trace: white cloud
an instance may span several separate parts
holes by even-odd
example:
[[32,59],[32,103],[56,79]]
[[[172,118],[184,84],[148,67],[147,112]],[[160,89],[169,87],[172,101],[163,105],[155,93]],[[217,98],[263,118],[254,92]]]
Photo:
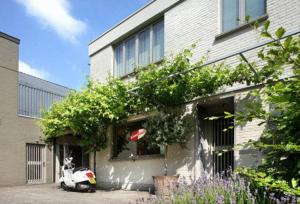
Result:
[[28,14],[34,17],[44,26],[52,28],[62,39],[68,40],[72,42],[76,42],[79,35],[83,33],[86,29],[86,24],[83,22],[73,17],[70,13],[70,7],[69,0],[16,0],[17,2],[25,7]]
[[20,60],[19,63],[19,71],[39,78],[46,79],[50,77],[49,73],[43,70],[34,68],[32,67],[28,64]]

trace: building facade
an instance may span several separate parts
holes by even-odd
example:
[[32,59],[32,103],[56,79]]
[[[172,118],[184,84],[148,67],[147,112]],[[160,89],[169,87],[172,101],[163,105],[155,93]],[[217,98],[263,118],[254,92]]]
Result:
[[42,133],[38,123],[43,110],[48,110],[54,102],[62,100],[70,91],[70,89],[30,75],[19,72],[19,46],[20,40],[4,33],[0,32],[0,148],[1,152],[0,157],[0,186],[9,186],[29,184],[51,183],[58,179],[59,175],[59,168],[62,162],[61,161],[69,148],[73,148],[76,143],[73,139],[63,138],[57,141],[55,146],[47,147],[42,141]]
[[[271,21],[270,30],[271,32],[282,26],[290,33],[300,31],[300,2],[295,0],[280,1],[276,0],[158,0],[154,0],[100,36],[89,44],[90,68],[90,74],[93,79],[104,82],[109,74],[126,80],[134,78],[133,69],[137,66],[142,66],[152,63],[156,63],[163,59],[179,52],[185,48],[189,48],[193,43],[197,45],[193,52],[192,62],[196,62],[205,55],[210,61],[257,45],[265,40],[260,37],[258,31],[251,26],[251,22],[258,21],[261,26],[266,19]],[[256,166],[260,162],[259,153],[254,150],[243,148],[225,153],[221,156],[216,155],[217,150],[243,143],[250,139],[257,140],[265,127],[256,125],[261,121],[255,120],[242,127],[236,127],[231,131],[222,134],[222,128],[234,122],[226,119],[208,123],[204,118],[208,116],[221,114],[225,111],[234,112],[242,110],[246,101],[249,88],[239,83],[232,87],[226,87],[213,96],[188,104],[185,111],[190,117],[190,123],[194,126],[188,135],[189,139],[187,148],[183,149],[176,145],[171,146],[167,154],[169,170],[169,174],[173,175],[178,174],[185,177],[195,179],[205,172],[213,174],[221,171],[229,167],[235,168],[239,166]],[[97,182],[100,187],[105,188],[146,189],[152,185],[152,176],[163,175],[163,157],[161,150],[146,151],[134,144],[129,144],[127,150],[119,152],[115,145],[119,142],[115,140],[116,136],[120,137],[121,128],[111,127],[108,133],[110,146],[105,150],[97,153]],[[134,129],[148,116],[141,116],[133,118],[129,118],[128,127]],[[258,49],[245,53],[246,57],[251,60],[255,58]],[[237,63],[237,56],[227,59],[227,63]],[[134,162],[128,158],[132,153],[138,156]],[[226,140],[221,139],[226,136]]]

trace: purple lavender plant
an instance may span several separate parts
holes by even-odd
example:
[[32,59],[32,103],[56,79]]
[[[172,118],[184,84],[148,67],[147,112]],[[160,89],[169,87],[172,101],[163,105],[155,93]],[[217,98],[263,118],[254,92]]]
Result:
[[265,189],[261,194],[257,189],[254,190],[250,189],[250,183],[243,178],[241,176],[230,171],[225,173],[218,174],[214,176],[210,176],[207,174],[203,174],[199,179],[195,180],[190,179],[190,181],[183,177],[179,179],[179,183],[176,189],[173,189],[171,196],[167,197],[157,197],[153,199],[143,202],[142,203],[140,199],[136,204],[159,204],[163,203],[186,204],[255,204],[278,204],[276,203],[285,204],[297,204],[297,198],[293,196],[286,194],[282,196],[277,196],[273,193],[269,192],[269,189]]

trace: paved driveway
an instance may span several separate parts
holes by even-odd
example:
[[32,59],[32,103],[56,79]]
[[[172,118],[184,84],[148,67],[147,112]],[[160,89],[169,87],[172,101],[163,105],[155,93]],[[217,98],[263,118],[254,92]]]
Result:
[[55,185],[51,184],[52,185],[46,184],[48,185],[32,185],[12,187],[0,187],[0,204],[82,204],[90,204],[94,203],[99,204],[126,204],[130,203],[135,204],[135,200],[142,197],[147,198],[149,197],[149,194],[145,192],[127,191],[101,191],[99,190],[94,193],[67,192],[59,188]]

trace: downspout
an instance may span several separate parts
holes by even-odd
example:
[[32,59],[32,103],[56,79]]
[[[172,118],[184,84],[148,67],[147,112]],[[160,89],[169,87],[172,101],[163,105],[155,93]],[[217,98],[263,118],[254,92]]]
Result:
[[195,116],[195,128],[196,126],[194,133],[195,134],[194,139],[194,157],[193,162],[194,162],[193,166],[194,166],[193,172],[193,176],[194,182],[196,179],[196,172],[199,171],[198,167],[196,166],[197,164],[197,160],[199,160],[199,150],[200,144],[199,146],[200,136],[200,132],[199,127],[200,129],[199,111],[199,107],[197,103],[194,111],[196,111]]
[[93,163],[93,170],[96,177],[96,151],[94,151],[93,156],[93,160],[94,158]]
[[53,150],[53,152],[52,169],[53,173],[52,171],[52,182],[55,183],[56,179],[56,138],[53,139],[53,145],[52,143],[53,147],[52,152]]

